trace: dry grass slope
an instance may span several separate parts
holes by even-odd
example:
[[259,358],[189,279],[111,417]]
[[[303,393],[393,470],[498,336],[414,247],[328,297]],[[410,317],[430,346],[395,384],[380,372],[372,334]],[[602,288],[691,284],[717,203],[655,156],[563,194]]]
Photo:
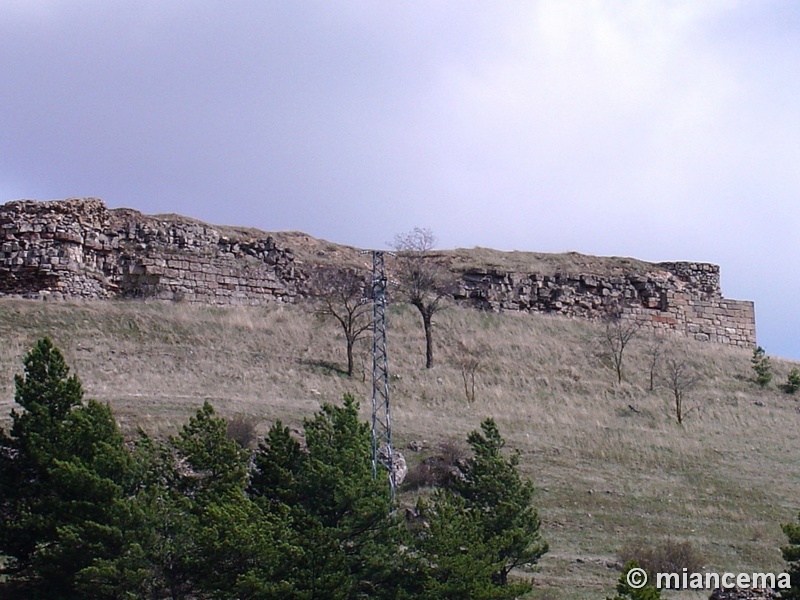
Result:
[[[543,275],[553,275],[557,273],[592,274],[607,276],[619,276],[632,273],[646,273],[658,268],[655,264],[628,257],[608,257],[587,255],[576,252],[542,253],[523,251],[503,251],[480,247],[470,249],[460,248],[448,250],[437,250],[430,253],[458,273],[473,269],[495,269],[506,272],[537,273]],[[371,270],[371,257],[365,255],[362,249],[315,238],[305,233],[296,231],[266,232],[250,228],[223,226],[214,226],[224,235],[234,238],[247,238],[272,236],[280,246],[292,248],[300,265],[334,265]],[[177,215],[157,215],[161,218],[182,220],[187,218]],[[391,270],[394,262],[389,258],[387,268]]]
[[[389,324],[394,428],[399,447],[412,440],[437,441],[463,437],[486,416],[494,416],[511,446],[522,450],[522,470],[536,481],[544,534],[552,548],[538,568],[536,597],[602,598],[611,593],[619,573],[607,566],[625,545],[640,539],[691,541],[711,570],[780,570],[781,523],[792,520],[800,508],[800,417],[798,400],[776,389],[760,390],[750,380],[750,351],[673,339],[670,352],[685,353],[703,378],[686,399],[699,407],[681,427],[676,423],[667,390],[648,391],[647,340],[638,340],[630,352],[625,383],[615,386],[613,373],[594,356],[598,326],[583,321],[513,314],[494,315],[452,307],[437,318],[438,363],[433,370],[424,370],[424,342],[414,309],[398,306],[391,308]],[[0,299],[0,414],[7,415],[13,404],[13,374],[21,371],[21,358],[37,338],[48,334],[61,347],[91,397],[110,402],[126,432],[141,426],[155,434],[169,434],[208,398],[223,415],[250,415],[260,420],[262,432],[276,417],[297,426],[324,401],[337,401],[347,390],[362,398],[365,418],[369,395],[367,347],[360,350],[361,372],[352,380],[342,375],[344,346],[333,323],[322,322],[301,306],[276,306],[268,309],[218,308],[182,304],[114,303],[52,304]],[[459,344],[487,347],[476,376],[476,402],[467,404],[459,364]],[[776,382],[784,382],[792,364],[775,360]],[[675,594],[674,598],[703,597]]]

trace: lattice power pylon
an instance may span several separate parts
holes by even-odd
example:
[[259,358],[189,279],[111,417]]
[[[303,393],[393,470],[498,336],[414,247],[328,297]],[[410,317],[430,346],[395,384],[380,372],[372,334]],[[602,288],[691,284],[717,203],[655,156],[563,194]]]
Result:
[[384,251],[373,251],[373,270],[372,289],[373,311],[373,349],[372,424],[372,461],[373,477],[378,477],[378,472],[384,468],[388,469],[388,475],[392,502],[394,502],[396,490],[396,481],[393,457],[389,391],[389,379],[386,337],[386,293],[387,281],[384,268]]

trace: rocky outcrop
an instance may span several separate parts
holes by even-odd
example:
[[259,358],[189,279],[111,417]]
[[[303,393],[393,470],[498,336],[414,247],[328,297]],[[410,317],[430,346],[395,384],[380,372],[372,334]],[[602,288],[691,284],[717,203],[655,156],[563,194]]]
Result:
[[[0,294],[42,299],[95,299],[136,298],[224,304],[262,305],[274,302],[290,302],[306,297],[312,287],[313,259],[302,265],[293,251],[263,232],[213,226],[180,216],[150,216],[128,209],[108,209],[101,200],[91,198],[41,202],[28,200],[14,201],[0,206]],[[750,347],[755,345],[755,319],[753,302],[724,299],[720,291],[718,266],[704,263],[676,262],[653,264],[628,274],[503,272],[495,269],[470,269],[458,273],[459,286],[454,295],[457,301],[486,310],[543,313],[592,318],[604,315],[611,307],[623,307],[625,318],[635,319],[653,331],[668,330],[700,340]]]

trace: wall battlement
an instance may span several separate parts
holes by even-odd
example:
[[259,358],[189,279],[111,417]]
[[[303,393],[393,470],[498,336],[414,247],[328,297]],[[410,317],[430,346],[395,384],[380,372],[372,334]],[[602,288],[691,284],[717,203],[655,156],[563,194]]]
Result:
[[[196,302],[225,305],[263,305],[305,298],[313,284],[310,266],[295,260],[295,251],[279,245],[272,236],[251,230],[217,227],[175,215],[148,216],[130,209],[108,209],[101,200],[91,198],[41,202],[28,200],[14,201],[0,206],[0,295],[59,300],[133,298]],[[720,290],[719,266],[704,263],[676,262],[652,264],[648,271],[610,276],[593,273],[544,275],[473,268],[460,273],[456,300],[485,310],[559,314],[568,317],[599,318],[612,306],[623,306],[625,318],[635,319],[651,331],[670,331],[700,340],[747,347],[755,346],[755,319],[753,302],[724,299]]]

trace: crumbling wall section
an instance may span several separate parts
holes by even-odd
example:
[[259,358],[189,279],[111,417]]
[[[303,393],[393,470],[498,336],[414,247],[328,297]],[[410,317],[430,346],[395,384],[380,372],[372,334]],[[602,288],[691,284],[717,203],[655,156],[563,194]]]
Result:
[[568,317],[601,318],[619,308],[625,318],[635,319],[652,332],[670,331],[699,340],[749,347],[755,344],[755,315],[753,302],[724,299],[720,291],[718,266],[705,263],[673,262],[656,264],[650,273],[608,277],[592,274],[560,274],[550,275],[515,273],[477,269],[463,273],[456,298],[461,301],[494,312],[513,311],[552,313]]
[[30,298],[71,299],[147,298],[219,304],[245,304],[258,305],[276,301],[293,301],[303,277],[294,266],[294,256],[290,250],[278,247],[271,237],[247,239],[223,235],[217,228],[187,219],[146,216],[128,209],[109,210],[99,199],[71,199],[51,202],[21,201],[10,202],[0,207],[0,293]]
[[[101,200],[91,198],[41,202],[26,200],[10,202],[0,206],[0,294],[45,299],[93,299],[138,298],[222,304],[263,305],[274,302],[291,302],[308,296],[313,284],[290,248],[278,247],[273,237],[218,227],[178,216],[148,216],[129,209],[109,210]],[[559,314],[568,317],[600,318],[613,309],[622,309],[624,318],[635,319],[651,331],[670,331],[699,340],[749,347],[756,343],[754,303],[722,298],[718,266],[705,263],[674,262],[654,264],[649,272],[616,276],[561,273],[548,275],[475,269],[460,273],[456,300],[485,310]]]

